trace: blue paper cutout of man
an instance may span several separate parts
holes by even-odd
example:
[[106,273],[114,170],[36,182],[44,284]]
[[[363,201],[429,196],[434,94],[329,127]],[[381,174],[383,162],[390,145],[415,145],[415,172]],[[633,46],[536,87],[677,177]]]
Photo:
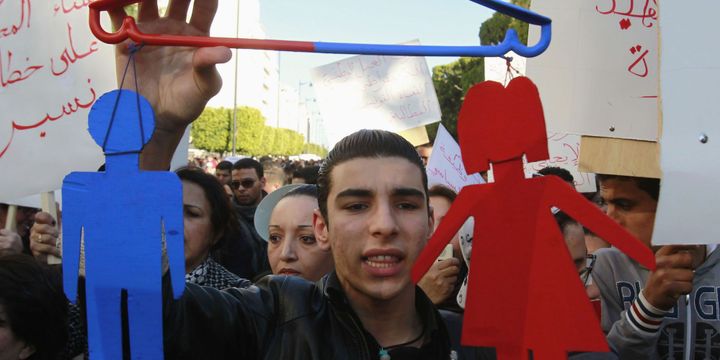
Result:
[[139,155],[144,145],[149,141],[154,129],[154,113],[147,100],[130,90],[115,90],[101,96],[90,110],[88,130],[95,142],[103,148],[106,160],[104,172],[73,172],[65,177],[62,188],[63,202],[63,276],[65,295],[74,303],[77,296],[81,241],[83,237],[85,261],[85,288],[90,359],[123,359],[122,298],[126,295],[128,330],[126,341],[132,359],[163,359],[162,304],[162,241],[164,231],[173,293],[176,298],[182,294],[184,283],[183,208],[181,182],[173,172],[139,171]]

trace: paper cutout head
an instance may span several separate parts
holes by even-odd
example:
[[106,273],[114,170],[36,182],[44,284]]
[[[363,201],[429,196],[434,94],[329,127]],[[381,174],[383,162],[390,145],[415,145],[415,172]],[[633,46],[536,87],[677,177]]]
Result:
[[[506,88],[500,83],[488,81],[475,85],[468,91],[458,117],[458,135],[465,169],[469,174],[489,170],[489,163],[497,163],[517,158],[526,155],[528,163],[549,159],[544,117],[540,97],[536,86],[527,77],[519,77],[510,81]],[[498,141],[497,137],[502,137],[502,141]]]
[[[102,95],[93,106],[88,117],[88,131],[97,144],[101,147],[106,155],[135,152],[139,153],[152,136],[155,126],[154,113],[150,104],[144,97],[138,96],[135,92],[120,89],[111,91]],[[120,118],[117,113],[118,109],[123,109],[124,118]],[[129,117],[138,121],[127,121]],[[134,113],[136,116],[128,116],[128,113]]]

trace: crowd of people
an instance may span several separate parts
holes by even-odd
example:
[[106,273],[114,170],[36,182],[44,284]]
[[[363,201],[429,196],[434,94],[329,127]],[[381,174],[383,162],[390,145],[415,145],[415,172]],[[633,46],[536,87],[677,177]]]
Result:
[[[175,300],[167,276],[163,276],[163,340],[166,359],[495,359],[494,345],[471,347],[461,345],[465,290],[472,268],[466,247],[472,244],[472,233],[456,235],[445,253],[415,285],[411,280],[411,268],[458,195],[447,187],[429,186],[424,167],[432,146],[416,148],[397,134],[378,130],[361,130],[342,139],[321,162],[295,163],[270,158],[217,161],[212,173],[205,167],[189,166],[175,171],[182,184],[185,262],[185,292]],[[656,267],[653,271],[640,265],[558,209],[551,209],[568,249],[566,258],[572,262],[589,299],[599,304],[596,310],[611,351],[606,353],[569,352],[570,358],[607,359],[720,359],[720,254],[711,246],[652,246],[651,242],[660,186],[659,179],[597,174],[599,193],[586,195],[611,218],[655,253]],[[48,255],[62,257],[59,246],[63,220],[28,207],[15,213],[15,230],[0,230],[0,359],[68,359],[93,357],[92,338],[100,335],[88,330],[83,301],[73,305],[64,296],[58,267],[43,265]],[[230,60],[230,50],[221,48],[177,48],[172,51],[139,51],[133,56],[145,75],[138,78],[140,88],[157,90],[143,93],[156,111],[157,132],[142,151],[142,170],[168,170],[173,152],[185,130],[222,85],[214,65]],[[163,18],[152,1],[140,4],[139,26],[170,33],[207,35],[217,7],[213,1],[194,2],[190,20],[186,22],[188,1],[173,0]],[[558,176],[573,187],[572,175],[561,169],[547,168],[535,176]],[[127,63],[129,54],[126,44],[118,46],[117,64]],[[11,222],[7,205],[0,205],[0,224]],[[483,288],[483,297],[512,296]],[[110,12],[114,24],[119,24],[125,11]],[[132,355],[133,345],[117,338]],[[476,239],[480,252],[486,239]]]

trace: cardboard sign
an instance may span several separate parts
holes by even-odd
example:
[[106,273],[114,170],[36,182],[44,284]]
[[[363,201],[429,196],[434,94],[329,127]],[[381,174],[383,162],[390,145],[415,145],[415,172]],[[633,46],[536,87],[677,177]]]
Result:
[[102,153],[87,133],[87,117],[89,109],[99,95],[115,86],[115,74],[113,48],[95,39],[88,27],[88,1],[51,0],[47,1],[7,0],[0,2],[0,119],[0,166],[6,176],[0,177],[0,202],[59,188],[63,177],[72,170],[95,170],[102,162]]
[[[594,0],[586,1],[545,0],[532,2],[532,9],[553,18],[553,40],[548,50],[541,56],[528,60],[528,74],[538,85],[548,121],[548,131],[552,132],[657,141],[658,135],[658,5],[656,0],[635,1],[629,0]],[[530,26],[529,43],[534,43],[539,38],[539,30]]]
[[460,151],[460,147],[443,125],[440,123],[437,133],[433,148],[433,151],[429,159],[426,168],[429,186],[437,184],[446,186],[457,193],[465,186],[471,184],[481,184],[485,182],[479,174],[468,175],[465,170]]
[[554,133],[548,135],[548,147],[550,155],[549,159],[537,162],[526,164],[525,169],[526,176],[528,177],[542,169],[549,166],[560,167],[569,171],[573,175],[576,190],[580,192],[593,192],[597,191],[595,180],[595,173],[580,172],[578,168],[579,163],[580,145],[580,136]]
[[[720,230],[716,225],[716,215],[720,209],[720,195],[717,190],[718,171],[715,166],[720,150],[720,124],[716,121],[720,116],[718,105],[720,97],[716,89],[720,79],[720,68],[716,62],[720,51],[716,46],[706,46],[710,40],[707,35],[715,32],[714,17],[720,9],[720,2],[707,0],[699,0],[690,4],[682,2],[663,2],[662,23],[662,56],[661,83],[663,114],[663,131],[660,147],[660,155],[663,175],[652,243],[657,245],[676,244],[710,244],[720,242]],[[704,50],[702,56],[694,56],[700,47]]]
[[332,146],[344,136],[361,129],[381,129],[397,132],[439,121],[441,117],[439,105],[425,57],[373,56],[355,56],[313,69],[311,73],[314,86],[323,118],[329,145]]

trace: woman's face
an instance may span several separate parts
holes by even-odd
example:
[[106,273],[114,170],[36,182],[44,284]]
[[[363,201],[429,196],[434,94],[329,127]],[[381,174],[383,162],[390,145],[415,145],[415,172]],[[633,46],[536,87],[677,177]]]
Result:
[[311,281],[316,281],[333,269],[333,261],[330,251],[322,250],[316,242],[312,224],[313,211],[318,207],[317,199],[310,196],[289,196],[278,202],[271,215],[268,228],[269,237],[268,244],[268,257],[273,274],[292,275],[299,276]]
[[186,273],[190,272],[203,262],[207,257],[212,246],[216,241],[212,229],[210,205],[202,188],[198,185],[192,182],[186,181],[182,181],[183,187],[183,199],[184,229],[185,243],[184,241],[185,259],[185,268]]
[[16,338],[10,327],[7,315],[3,306],[0,304],[0,360],[7,360],[28,359],[34,352],[33,347],[28,346],[22,341]]

